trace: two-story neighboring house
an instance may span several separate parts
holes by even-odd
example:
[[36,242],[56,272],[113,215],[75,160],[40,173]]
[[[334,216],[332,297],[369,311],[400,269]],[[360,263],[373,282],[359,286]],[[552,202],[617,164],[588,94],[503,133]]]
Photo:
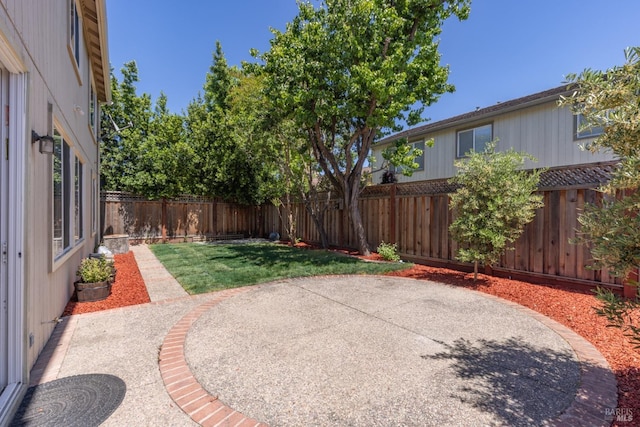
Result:
[[[423,155],[415,159],[420,166],[411,177],[405,176],[398,170],[395,175],[398,183],[450,178],[456,174],[454,160],[462,157],[471,149],[481,151],[487,142],[498,139],[496,149],[500,151],[512,147],[517,151],[527,152],[538,159],[537,163],[527,162],[525,168],[558,167],[608,161],[614,160],[611,154],[603,153],[594,154],[581,149],[580,145],[588,143],[602,131],[598,129],[583,130],[579,123],[581,116],[574,115],[568,107],[558,107],[557,103],[560,96],[570,94],[565,85],[556,88],[501,103],[464,114],[404,131],[381,140],[374,145],[373,154],[376,160],[376,167],[386,166],[381,152],[400,138],[407,138],[412,145],[423,150]],[[380,184],[386,168],[374,172],[373,183]],[[431,147],[425,147],[425,142],[432,139],[435,144]]]
[[8,422],[27,387],[30,370],[51,334],[58,318],[72,294],[76,270],[82,258],[93,252],[98,241],[99,148],[98,144],[100,104],[110,101],[110,87],[105,0],[48,0],[44,1],[0,0],[0,297],[0,426]]

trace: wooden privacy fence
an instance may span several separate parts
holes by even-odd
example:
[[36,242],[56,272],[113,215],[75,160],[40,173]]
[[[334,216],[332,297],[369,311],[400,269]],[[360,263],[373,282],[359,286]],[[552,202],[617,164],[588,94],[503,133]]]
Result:
[[[603,195],[595,189],[602,183],[608,181],[614,162],[552,169],[543,174],[539,191],[544,197],[544,207],[538,209],[534,220],[527,225],[522,236],[493,269],[494,274],[534,281],[585,284],[591,286],[601,284],[617,288],[621,286],[621,280],[611,276],[605,271],[586,268],[591,259],[588,247],[569,243],[579,229],[578,215],[587,203],[597,203]],[[361,196],[359,205],[369,243],[373,249],[382,242],[397,243],[400,255],[405,259],[425,264],[450,267],[470,271],[472,266],[455,260],[458,244],[450,237],[448,229],[453,219],[449,206],[449,193],[456,191],[445,179],[412,183],[379,185],[366,187]],[[356,241],[345,217],[346,213],[338,201],[333,201],[325,222],[331,245],[356,247]],[[317,231],[302,205],[298,205],[295,216],[298,237],[308,241],[319,241]],[[264,207],[264,218],[270,221],[267,225],[286,235],[275,207]]]
[[[543,174],[539,191],[544,197],[544,207],[537,210],[535,218],[526,228],[522,236],[493,269],[494,274],[534,281],[603,285],[620,288],[622,282],[605,271],[588,269],[590,254],[587,247],[568,243],[580,227],[577,216],[587,203],[597,203],[603,195],[594,189],[609,179],[614,163],[610,162],[552,169]],[[455,261],[458,243],[451,239],[448,230],[453,218],[449,208],[449,194],[455,190],[445,179],[412,183],[379,185],[366,187],[360,198],[359,205],[368,241],[373,249],[382,242],[397,243],[402,258],[425,264],[451,267],[468,272],[473,266]],[[246,237],[267,237],[272,231],[286,237],[285,208],[265,205],[259,207],[237,205],[206,198],[182,197],[165,202],[167,237],[173,241],[214,239],[232,235],[242,235]],[[121,193],[110,192],[103,194],[101,199],[103,235],[126,234],[135,240],[158,241],[162,234],[162,201],[152,201]],[[342,202],[334,199],[329,204],[324,223],[331,246],[356,247],[356,240]],[[319,233],[303,205],[299,203],[293,206],[297,237],[309,242],[320,242]]]
[[162,220],[164,203],[166,235],[170,241],[198,240],[222,238],[226,236],[257,236],[260,232],[260,207],[246,206],[222,202],[210,198],[186,196],[168,200],[160,200],[150,201],[145,198],[121,192],[103,192],[101,196],[101,228],[103,236],[125,234],[134,240],[154,242],[161,240],[163,224]]

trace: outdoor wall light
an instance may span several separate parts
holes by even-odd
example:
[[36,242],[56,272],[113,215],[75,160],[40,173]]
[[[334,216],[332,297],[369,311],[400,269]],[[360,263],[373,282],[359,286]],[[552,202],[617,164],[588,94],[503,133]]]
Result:
[[39,141],[39,149],[40,153],[47,154],[54,154],[54,142],[55,142],[53,137],[48,135],[43,136],[39,136],[36,132],[32,130],[32,144]]

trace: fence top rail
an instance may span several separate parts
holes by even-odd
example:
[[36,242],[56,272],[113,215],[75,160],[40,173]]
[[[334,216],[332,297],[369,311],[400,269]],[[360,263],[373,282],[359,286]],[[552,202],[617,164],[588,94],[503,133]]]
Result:
[[[618,163],[616,160],[609,162],[603,162],[550,168],[541,175],[538,190],[545,191],[567,188],[593,188],[608,182]],[[369,186],[364,189],[361,196],[367,198],[385,197],[391,193],[391,187],[395,186],[397,195],[431,195],[451,193],[456,192],[457,186],[449,183],[449,179],[434,179],[436,180],[420,181],[392,184],[384,184]]]
[[[102,191],[100,197],[100,201],[115,202],[161,202],[161,199],[155,200],[151,200],[146,197],[122,191]],[[181,195],[173,198],[167,199],[167,203],[208,203],[217,202],[218,200],[210,197],[186,195]]]
[[[617,161],[604,162],[558,167],[550,168],[542,174],[538,188],[540,190],[549,190],[565,188],[593,188],[608,182],[618,163]],[[434,179],[436,180],[421,181],[393,184],[370,185],[364,188],[360,196],[364,198],[371,198],[388,197],[391,193],[391,189],[394,185],[398,196],[406,195],[445,194],[455,192],[458,186],[449,183],[449,179]],[[103,191],[99,200],[109,202],[153,202],[145,197],[121,191]],[[181,195],[167,200],[168,203],[225,203],[215,198],[201,196]],[[332,197],[332,201],[337,200],[336,196]]]

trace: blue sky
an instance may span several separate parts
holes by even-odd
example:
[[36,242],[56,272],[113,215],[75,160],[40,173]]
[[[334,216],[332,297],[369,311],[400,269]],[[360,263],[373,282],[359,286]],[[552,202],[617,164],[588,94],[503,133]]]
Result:
[[[590,0],[473,0],[469,20],[463,21],[451,20],[445,23],[440,39],[441,63],[450,65],[449,81],[456,86],[456,93],[443,95],[440,101],[428,108],[424,115],[435,121],[515,98],[558,86],[568,73],[579,72],[586,68],[603,69],[624,63],[624,47],[640,45],[640,32],[637,19],[640,15],[640,0],[613,0],[609,2]],[[181,2],[165,0],[107,0],[110,61],[116,72],[128,61],[136,60],[139,71],[138,93],[149,93],[155,101],[162,90],[168,97],[168,107],[175,112],[181,112],[202,88],[210,65],[216,40],[220,40],[228,63],[238,65],[244,60],[251,60],[249,49],[268,50],[272,27],[282,30],[297,13],[296,0],[251,0],[229,1],[193,0]]]

